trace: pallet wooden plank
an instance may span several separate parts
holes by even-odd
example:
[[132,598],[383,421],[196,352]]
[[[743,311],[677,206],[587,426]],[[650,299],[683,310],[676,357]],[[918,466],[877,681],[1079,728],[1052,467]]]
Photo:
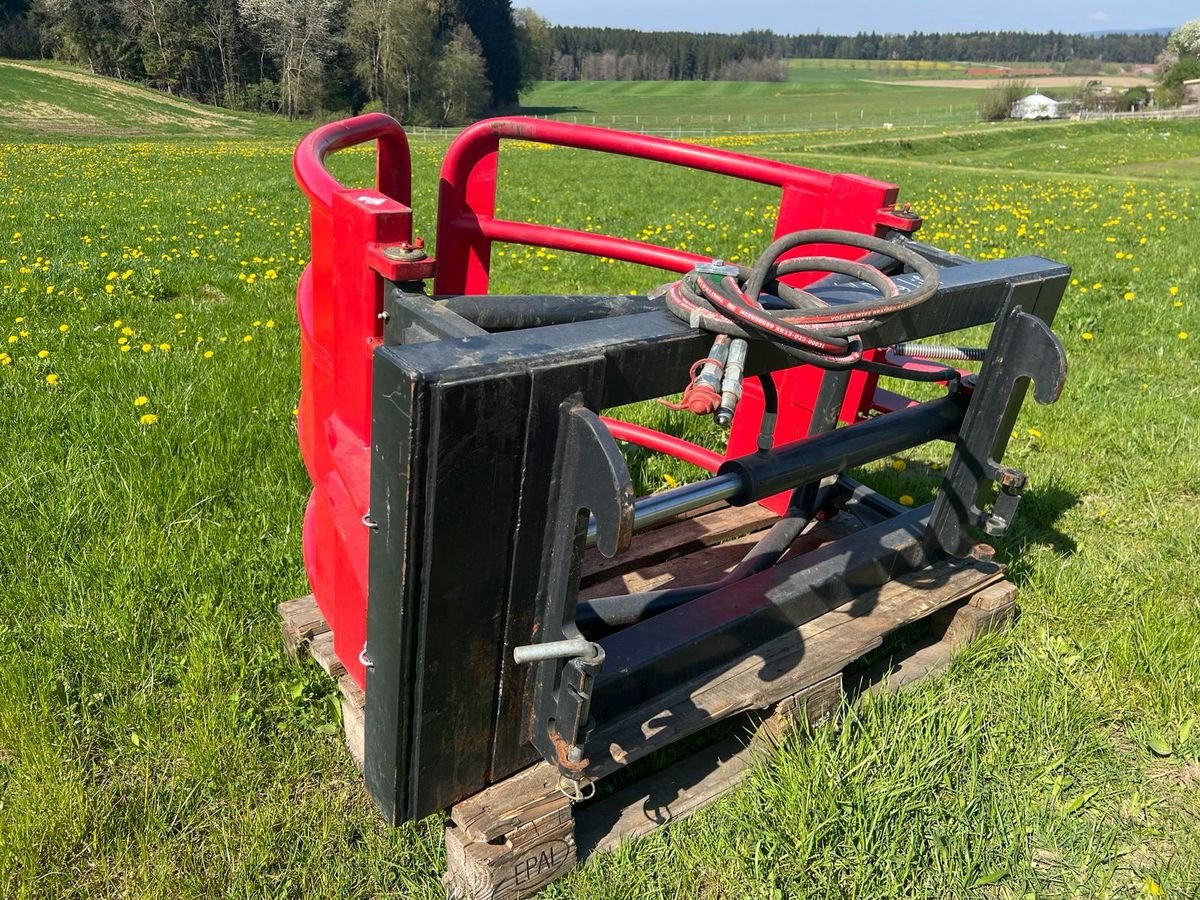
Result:
[[557,790],[559,772],[547,763],[538,763],[456,804],[451,811],[451,818],[474,840],[487,842],[505,834],[540,815],[539,809],[546,801],[560,795]]
[[523,823],[506,834],[503,841],[483,842],[473,839],[451,819],[445,833],[447,868],[443,881],[448,896],[481,900],[514,900],[525,897],[576,866],[576,848],[570,802],[560,794],[554,803],[542,805],[542,814]]
[[360,772],[364,769],[365,745],[365,694],[349,675],[342,675],[338,680],[339,691],[342,696],[341,710],[345,741],[352,758]]
[[[732,528],[722,541],[704,549],[637,566],[616,566],[611,570],[596,571],[590,580],[581,581],[580,597],[584,599],[705,583],[717,580],[730,571],[762,536],[761,529],[738,532]],[[814,523],[793,544],[789,553],[795,555],[807,552],[860,529],[861,525],[852,516],[843,513],[831,519]],[[671,526],[661,530],[664,539],[669,539],[679,526]],[[778,520],[772,517],[761,520],[764,527]],[[745,522],[760,521],[756,515],[746,517]]]
[[580,595],[582,599],[638,592],[668,587],[679,587],[710,582],[719,579],[733,568],[759,540],[762,535],[751,533],[729,539],[723,543],[709,547],[702,552],[631,570],[609,577],[607,572],[603,579],[593,581],[587,588],[581,589]]
[[656,565],[670,559],[688,555],[766,528],[776,520],[776,515],[756,504],[743,507],[727,507],[707,508],[696,514],[638,534],[637,539],[627,551],[611,559],[605,557],[593,546],[585,555],[580,588],[586,588],[600,580],[606,580],[634,570]]
[[291,657],[296,657],[301,651],[315,636],[330,631],[329,627],[312,594],[277,604],[277,610],[280,617],[285,650]]
[[731,736],[697,752],[664,770],[606,798],[594,807],[581,811],[576,829],[577,854],[581,862],[591,855],[612,849],[622,842],[647,834],[663,826],[683,819],[706,806],[741,783],[754,763],[755,750],[740,739]]
[[334,650],[332,631],[326,631],[313,636],[308,644],[308,653],[325,673],[337,679],[345,673],[345,668]]
[[721,718],[749,709],[762,708],[833,674],[880,645],[887,634],[975,592],[1001,576],[998,567],[961,560],[949,560],[927,570],[902,577],[810,621],[755,650],[699,687],[683,687],[606,725],[594,736],[591,769],[598,778],[664,745],[673,742]]

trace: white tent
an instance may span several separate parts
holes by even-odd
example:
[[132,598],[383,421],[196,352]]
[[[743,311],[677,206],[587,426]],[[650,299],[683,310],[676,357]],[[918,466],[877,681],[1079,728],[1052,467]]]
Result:
[[1054,118],[1058,116],[1059,102],[1040,93],[1035,92],[1013,104],[1010,117],[1029,120],[1037,119]]

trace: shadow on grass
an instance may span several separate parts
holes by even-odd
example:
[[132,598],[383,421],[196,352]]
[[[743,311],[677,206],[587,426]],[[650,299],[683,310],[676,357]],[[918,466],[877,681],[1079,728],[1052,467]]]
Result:
[[1037,546],[1047,546],[1060,556],[1072,555],[1077,551],[1077,544],[1073,538],[1059,529],[1056,524],[1066,512],[1079,504],[1079,496],[1053,481],[1029,489],[1023,493],[1018,512],[1008,535],[1001,541],[995,542],[998,557],[1006,566],[1009,579],[1019,584],[1027,581],[1031,567],[1027,561],[1027,552]]

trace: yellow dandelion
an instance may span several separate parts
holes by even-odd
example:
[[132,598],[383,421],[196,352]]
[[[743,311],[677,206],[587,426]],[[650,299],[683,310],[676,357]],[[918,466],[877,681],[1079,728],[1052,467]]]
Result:
[[50,373],[45,376],[45,381],[48,385],[52,386],[56,386],[59,382],[59,376],[54,373]]
[[1131,301],[1135,299],[1136,293],[1131,290],[1124,292],[1123,298],[1127,301]]
[[1094,337],[1093,333],[1089,332],[1083,332],[1081,335],[1082,340],[1087,341],[1091,341]]
[[1028,428],[1027,433],[1030,437],[1037,438],[1042,437],[1042,433],[1038,429],[1034,428]]
[[143,343],[140,348],[143,353],[150,353],[153,349],[153,345],[147,343]]
[[907,468],[906,462],[901,459],[894,459],[891,464],[892,469],[898,472],[903,471]]
[[253,341],[253,335],[247,334],[242,337],[243,342],[248,343]]
[[125,344],[120,347],[120,352],[128,352],[132,350],[131,345]]
[[65,324],[60,324],[59,329],[60,332],[66,334],[70,329],[70,325],[63,323]]
[[176,312],[173,317],[176,320],[180,320],[184,318],[183,314],[180,312]]
[[150,426],[156,424],[158,421],[158,416],[153,413],[144,413],[139,418],[139,423],[144,426]]
[[911,495],[905,494],[899,497],[898,500],[901,505],[910,507],[914,505],[915,501]]
[[167,342],[163,342],[158,345],[158,349],[163,352],[167,352],[171,350],[171,344]]
[[1183,340],[1188,340],[1189,336],[1188,332],[1182,330],[1177,334],[1178,339]]
[[213,358],[214,354],[213,350],[208,350],[204,352],[203,357],[205,359],[209,359]]
[[105,292],[108,294],[112,294],[115,290],[114,284],[109,283],[105,285]]
[[1177,285],[1173,285],[1169,287],[1168,292],[1172,297],[1177,296],[1179,292],[1179,289]]
[[140,395],[133,400],[133,405],[137,407],[144,406],[150,402],[148,397],[144,395]]
[[37,357],[40,359],[46,359],[50,356],[50,352],[46,349],[38,350]]

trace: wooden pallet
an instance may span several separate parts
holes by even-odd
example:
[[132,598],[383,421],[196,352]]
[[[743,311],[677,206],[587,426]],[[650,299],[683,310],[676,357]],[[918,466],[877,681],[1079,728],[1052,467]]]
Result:
[[[894,581],[820,614],[732,663],[707,683],[691,686],[630,711],[589,738],[592,773],[600,779],[641,761],[654,752],[688,737],[702,745],[689,755],[657,770],[652,759],[639,764],[651,771],[626,786],[591,801],[574,804],[558,791],[558,771],[544,762],[532,766],[459,803],[450,810],[445,832],[447,871],[443,880],[448,896],[470,900],[504,900],[529,896],[587,858],[688,816],[738,785],[759,756],[791,730],[821,724],[863,693],[902,687],[943,669],[955,652],[1014,616],[1016,591],[994,564],[972,560],[951,560]],[[639,536],[630,552],[610,561],[590,554],[585,560],[583,597],[708,581],[731,568],[775,517],[756,508],[705,511]],[[294,654],[306,649],[327,672],[340,680],[347,745],[362,768],[363,695],[332,655],[332,636],[310,597],[280,604],[285,646]],[[825,523],[799,540],[812,547],[843,534],[852,527],[845,519]],[[697,735],[718,719],[727,723],[718,739],[706,745]],[[906,637],[904,647],[885,651],[898,633]]]
[[284,647],[289,656],[298,657],[306,653],[329,675],[337,680],[342,699],[342,720],[347,747],[360,772],[363,768],[364,750],[364,724],[365,694],[348,674],[333,650],[333,633],[311,594],[278,604],[277,609],[281,619]]

